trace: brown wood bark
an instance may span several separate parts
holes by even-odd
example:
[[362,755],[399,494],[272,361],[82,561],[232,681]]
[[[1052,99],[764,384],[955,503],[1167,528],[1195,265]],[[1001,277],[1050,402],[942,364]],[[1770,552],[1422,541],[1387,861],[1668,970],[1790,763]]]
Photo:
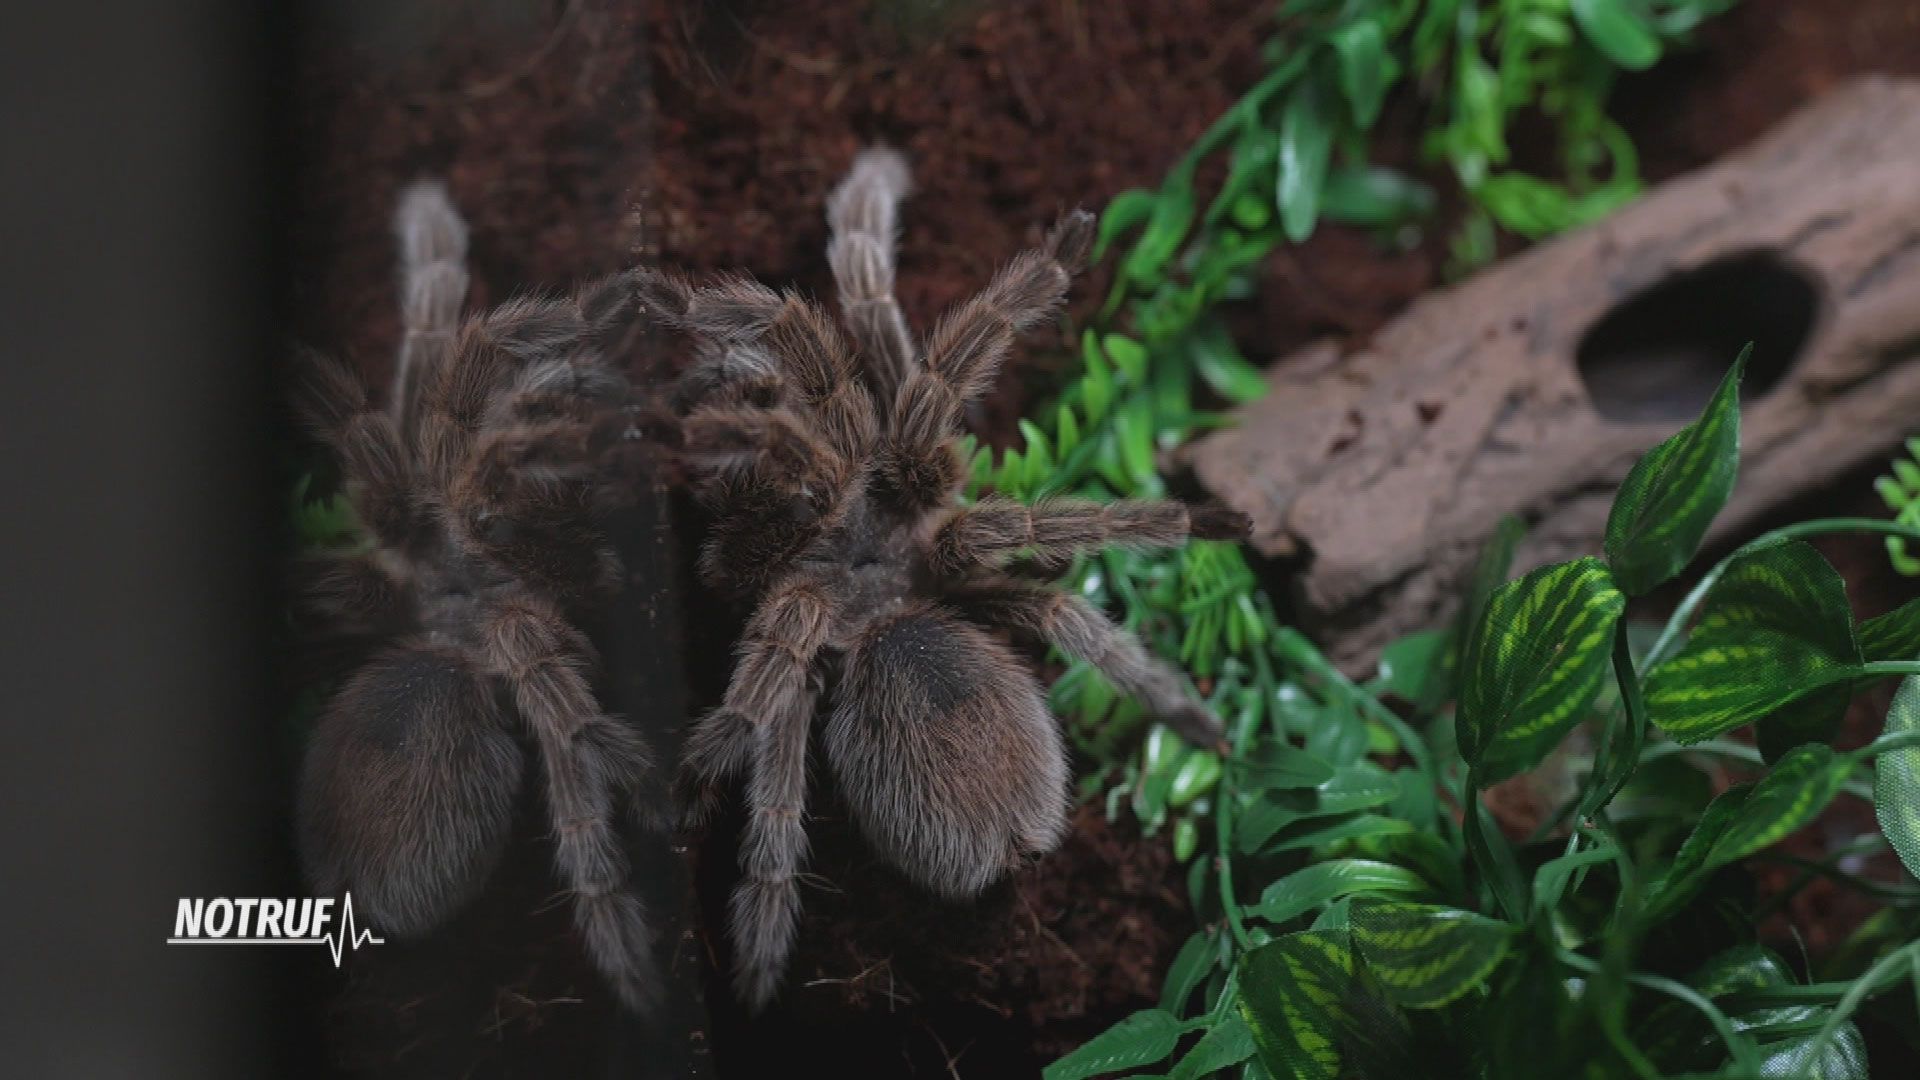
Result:
[[[1394,638],[1447,617],[1465,569],[1502,515],[1519,514],[1531,524],[1514,569],[1598,551],[1612,493],[1640,453],[1677,429],[1747,339],[1784,356],[1778,372],[1750,371],[1739,483],[1709,542],[1749,529],[1756,517],[1881,455],[1920,422],[1920,285],[1920,84],[1876,79],[1852,84],[1792,117],[1751,148],[1707,169],[1664,183],[1603,222],[1538,247],[1419,302],[1372,339],[1348,351],[1323,342],[1282,360],[1271,369],[1269,396],[1239,411],[1237,426],[1196,443],[1187,456],[1202,485],[1255,520],[1254,547],[1298,566],[1294,597],[1309,629],[1345,664],[1361,664]],[[1670,293],[1638,316],[1637,339],[1583,371],[1576,357],[1597,325],[1641,296]],[[1810,324],[1798,350],[1779,289],[1796,278],[1810,286]],[[1721,280],[1689,296],[1687,274],[1717,265]]]

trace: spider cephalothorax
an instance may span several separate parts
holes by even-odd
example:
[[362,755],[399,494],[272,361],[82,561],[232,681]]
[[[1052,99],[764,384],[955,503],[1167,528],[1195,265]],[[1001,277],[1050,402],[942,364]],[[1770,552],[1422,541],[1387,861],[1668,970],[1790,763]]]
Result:
[[529,748],[542,773],[559,877],[572,894],[575,924],[590,956],[626,1003],[638,1008],[656,992],[651,938],[640,903],[627,889],[627,862],[615,824],[649,805],[641,790],[651,768],[647,750],[632,727],[603,713],[589,684],[595,655],[570,616],[616,584],[619,566],[600,529],[601,512],[612,505],[606,448],[625,433],[626,382],[613,363],[638,314],[630,275],[597,282],[562,300],[517,301],[463,321],[465,230],[439,185],[417,185],[403,197],[398,215],[407,329],[388,410],[375,410],[354,375],[324,357],[305,357],[297,387],[303,419],[336,451],[357,514],[372,536],[370,551],[330,556],[314,570],[304,600],[326,630],[368,639],[373,649],[324,708],[308,747],[300,793],[301,847],[311,878],[325,892],[349,891],[377,926],[402,935],[427,932],[482,888],[507,840]]
[[714,470],[704,485],[717,522],[702,561],[708,578],[759,597],[722,708],[702,719],[691,736],[682,772],[703,803],[718,780],[745,771],[750,812],[732,913],[737,988],[752,1005],[770,999],[791,946],[799,905],[796,880],[807,845],[803,824],[808,736],[824,686],[832,689],[823,747],[852,813],[875,848],[924,887],[947,897],[971,897],[1024,856],[1053,849],[1065,828],[1067,760],[1033,672],[993,631],[1033,636],[1091,664],[1191,739],[1218,740],[1219,723],[1190,693],[1183,678],[1082,598],[1010,573],[1009,562],[1023,553],[1047,564],[1105,544],[1164,545],[1245,533],[1244,517],[1170,502],[1061,500],[1029,506],[998,498],[960,506],[963,473],[955,446],[965,407],[989,388],[1015,334],[1054,314],[1092,242],[1092,216],[1073,212],[938,325],[924,346],[913,338],[892,296],[895,216],[908,179],[898,154],[868,151],[829,200],[830,257],[852,343],[819,306],[741,278],[695,287],[661,274],[643,279],[650,305],[700,340],[706,356],[684,380],[685,439]]

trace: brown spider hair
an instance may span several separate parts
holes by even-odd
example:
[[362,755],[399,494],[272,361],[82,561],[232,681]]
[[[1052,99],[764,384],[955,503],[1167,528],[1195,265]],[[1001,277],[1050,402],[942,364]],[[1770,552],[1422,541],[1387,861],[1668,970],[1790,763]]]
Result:
[[337,454],[353,506],[372,537],[370,550],[325,556],[306,579],[305,611],[331,633],[360,635],[374,647],[328,702],[311,736],[300,785],[299,825],[303,860],[316,887],[350,891],[375,924],[400,935],[422,934],[444,921],[482,888],[504,849],[527,764],[522,730],[542,770],[558,876],[572,895],[575,926],[591,959],[628,1006],[641,1008],[658,992],[651,933],[640,903],[627,889],[628,863],[615,827],[624,814],[646,818],[651,758],[635,728],[603,712],[590,685],[595,653],[569,616],[612,590],[620,568],[599,526],[613,503],[606,450],[625,432],[626,381],[613,364],[638,315],[630,275],[596,282],[561,300],[519,300],[463,321],[465,229],[439,184],[421,184],[406,191],[395,222],[401,245],[405,331],[389,409],[375,409],[355,376],[328,358],[307,354],[298,370],[297,405],[307,425]]
[[1067,764],[1059,732],[1031,670],[992,630],[1034,637],[1089,663],[1190,739],[1216,744],[1221,726],[1174,671],[1082,598],[1016,575],[1015,556],[1052,564],[1109,543],[1150,546],[1245,534],[1244,516],[1171,502],[1055,500],[1028,507],[999,497],[959,506],[964,475],[955,447],[965,407],[989,388],[1016,334],[1053,316],[1090,249],[1094,219],[1083,211],[1064,215],[1036,249],[1019,254],[978,294],[943,319],[923,346],[912,335],[893,296],[895,223],[908,172],[898,153],[866,151],[828,201],[829,257],[852,343],[818,305],[737,277],[697,287],[660,273],[643,277],[649,306],[696,337],[704,355],[682,383],[686,443],[708,467],[696,480],[717,518],[701,564],[709,580],[759,596],[722,706],[695,725],[681,769],[696,820],[705,815],[719,781],[745,771],[750,812],[731,912],[736,988],[751,1006],[771,999],[792,944],[798,912],[809,731],[824,685],[832,688],[823,748],[854,818],[875,848],[923,887],[947,897],[971,897],[1024,856],[1052,850],[1065,830]]

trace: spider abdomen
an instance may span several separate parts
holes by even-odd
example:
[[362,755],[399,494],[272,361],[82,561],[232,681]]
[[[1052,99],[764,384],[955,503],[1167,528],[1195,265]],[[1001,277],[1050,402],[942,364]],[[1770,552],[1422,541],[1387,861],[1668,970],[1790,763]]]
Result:
[[312,879],[323,892],[350,891],[377,927],[403,935],[423,933],[446,919],[478,891],[498,860],[507,837],[524,768],[523,753],[510,732],[489,679],[453,653],[414,644],[393,648],[358,671],[334,698],[316,726],[304,763],[300,795],[301,848]]
[[824,744],[854,817],[874,847],[924,888],[955,900],[974,896],[1023,856],[1053,850],[1065,831],[1066,765],[1059,732],[1031,675],[1003,644],[941,607],[920,601],[873,623],[849,650]]

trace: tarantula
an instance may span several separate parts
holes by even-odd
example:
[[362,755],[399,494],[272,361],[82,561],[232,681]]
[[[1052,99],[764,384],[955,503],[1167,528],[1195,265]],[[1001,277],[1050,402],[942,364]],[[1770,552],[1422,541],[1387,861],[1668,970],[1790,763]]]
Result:
[[1022,553],[1055,568],[1073,553],[1112,543],[1148,546],[1245,535],[1247,520],[1236,512],[1158,501],[1055,500],[1028,507],[999,497],[959,506],[964,474],[955,446],[965,407],[990,387],[1015,334],[1053,315],[1090,250],[1094,218],[1079,210],[1061,217],[1039,248],[1016,256],[982,292],[946,316],[922,347],[910,331],[893,296],[896,214],[909,180],[898,153],[866,151],[828,201],[829,257],[852,344],[818,305],[737,277],[698,287],[658,272],[642,277],[650,308],[693,335],[706,355],[683,380],[684,438],[713,468],[702,484],[717,521],[701,562],[708,579],[759,594],[723,704],[692,730],[681,770],[695,821],[707,813],[718,783],[744,770],[750,811],[731,911],[736,990],[754,1008],[770,1000],[792,944],[800,904],[795,881],[805,854],[806,753],[817,700],[832,686],[824,748],[852,814],[871,844],[919,885],[948,898],[972,897],[1024,856],[1054,849],[1065,831],[1067,773],[1062,741],[1033,673],[991,629],[1035,637],[1090,663],[1190,739],[1218,742],[1219,721],[1187,691],[1183,678],[1082,598],[1016,575]]
[[658,987],[646,913],[626,888],[628,863],[615,828],[624,804],[640,822],[650,813],[641,786],[653,766],[635,729],[605,714],[588,683],[595,655],[569,614],[612,591],[620,569],[598,525],[610,502],[607,449],[632,430],[622,411],[628,388],[613,359],[638,316],[631,274],[597,282],[562,300],[518,300],[463,321],[465,228],[439,184],[419,184],[406,191],[397,210],[406,330],[388,411],[375,410],[353,374],[323,356],[304,357],[295,396],[304,420],[337,454],[356,513],[373,536],[372,550],[331,556],[309,577],[304,603],[331,631],[373,639],[378,646],[329,701],[314,731],[301,775],[299,823],[302,855],[314,884],[330,893],[348,889],[377,925],[402,935],[423,933],[445,920],[483,887],[506,843],[526,763],[518,723],[542,767],[558,875],[572,893],[574,924],[592,960],[629,1007],[644,1007]]

